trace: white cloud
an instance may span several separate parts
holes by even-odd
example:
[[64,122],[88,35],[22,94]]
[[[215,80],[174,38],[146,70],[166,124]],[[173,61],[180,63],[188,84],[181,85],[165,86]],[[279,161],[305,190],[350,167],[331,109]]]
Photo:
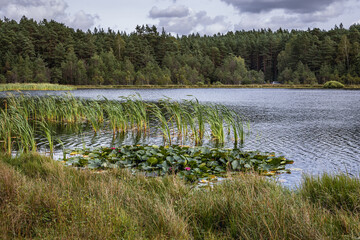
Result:
[[71,17],[68,22],[69,25],[72,26],[77,26],[75,27],[81,29],[85,30],[89,29],[93,26],[94,26],[96,20],[100,18],[96,15],[95,16],[84,12],[85,11],[80,11],[71,16]]
[[96,20],[98,16],[85,13],[84,11],[80,11],[72,15],[67,12],[68,8],[68,4],[63,0],[31,0],[0,0],[0,16],[6,17],[10,19],[19,20],[23,16],[37,20],[41,20],[45,19],[50,20],[52,19],[69,25],[74,28],[78,28],[86,30],[94,25]]

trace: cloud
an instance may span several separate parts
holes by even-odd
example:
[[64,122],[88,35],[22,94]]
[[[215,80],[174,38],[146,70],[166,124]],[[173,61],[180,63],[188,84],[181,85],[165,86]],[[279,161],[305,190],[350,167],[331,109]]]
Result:
[[75,27],[81,29],[85,30],[89,29],[96,24],[94,22],[100,18],[96,15],[92,15],[84,12],[85,11],[80,11],[76,13],[75,14],[75,15],[70,18],[70,22],[69,20],[68,23],[70,26],[77,26]]
[[67,3],[61,0],[45,1],[47,0],[29,1],[22,0],[6,1],[0,1],[1,10],[1,14],[11,19],[18,19],[25,15],[25,16],[33,18],[41,19],[48,18],[46,19],[53,18],[61,18],[65,16],[65,11],[68,7]]
[[[350,24],[351,15],[353,15],[352,11],[358,12],[359,7],[358,6],[359,0],[351,0],[329,1],[322,0],[318,3],[324,4],[323,7],[317,9],[315,8],[308,11],[303,11],[307,8],[305,6],[302,11],[297,11],[295,7],[290,8],[286,6],[270,9],[266,11],[262,11],[254,12],[241,10],[238,16],[240,20],[234,27],[237,30],[246,29],[244,30],[265,28],[278,29],[280,28],[291,29],[323,28],[327,28],[328,29],[341,22],[346,22]],[[277,0],[272,1],[266,1],[270,3],[280,2]],[[262,2],[267,0],[258,0],[257,2]],[[221,0],[224,1],[229,2],[232,0]],[[330,3],[327,5],[324,3]],[[265,6],[263,9],[267,9]]]
[[160,9],[155,6],[150,10],[149,15],[152,18],[163,18],[180,17],[184,17],[189,15],[189,8],[185,6],[177,6],[173,5],[175,6],[171,6],[165,9]]
[[68,4],[63,0],[0,0],[0,16],[9,18],[10,19],[19,20],[23,16],[37,20],[52,19],[66,24],[74,28],[79,28],[85,30],[93,26],[98,18],[98,16],[85,13],[86,12],[80,11],[72,15],[67,12],[68,8]]
[[[150,11],[149,15],[154,19],[159,19],[158,27],[163,27],[168,32],[174,33],[176,34],[185,35],[196,32],[202,34],[210,35],[215,34],[219,32],[226,32],[233,26],[227,21],[225,16],[218,16],[212,17],[208,16],[206,12],[202,11],[196,12],[189,8],[182,6],[180,7],[172,6],[160,11],[157,7],[153,7]],[[182,14],[167,14],[170,12],[174,13],[173,9],[183,9]],[[154,8],[156,9],[156,13],[160,14],[154,14]]]
[[279,9],[283,9],[290,12],[299,13],[310,13],[320,11],[328,6],[333,4],[348,1],[346,0],[220,0],[226,3],[233,6],[233,7],[241,12],[257,13],[264,12],[268,12],[272,10]]

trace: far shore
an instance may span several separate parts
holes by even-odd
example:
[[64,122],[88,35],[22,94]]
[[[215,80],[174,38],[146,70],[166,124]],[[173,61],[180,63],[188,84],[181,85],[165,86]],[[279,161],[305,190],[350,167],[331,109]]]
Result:
[[[301,85],[279,84],[260,84],[238,85],[217,85],[205,84],[203,85],[82,85],[72,86],[78,89],[180,89],[203,88],[274,88],[295,89],[323,89],[323,85]],[[360,85],[346,85],[344,89],[360,89]]]
[[[65,90],[88,89],[180,89],[215,88],[264,88],[285,89],[323,89],[323,85],[318,84],[314,85],[306,84],[300,84],[296,85],[292,84],[260,84],[238,85],[222,85],[212,84],[190,85],[66,85],[43,83],[38,84],[32,83],[17,83],[13,84],[0,84],[0,91],[4,91],[41,90],[48,91],[55,90]],[[360,90],[360,85],[346,85],[341,89],[352,90]]]

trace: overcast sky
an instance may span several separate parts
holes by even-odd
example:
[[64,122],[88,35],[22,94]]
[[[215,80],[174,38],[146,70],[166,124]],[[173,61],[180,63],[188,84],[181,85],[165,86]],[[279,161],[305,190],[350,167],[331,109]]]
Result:
[[130,32],[134,31],[136,25],[148,24],[157,26],[160,32],[163,26],[167,32],[179,35],[193,33],[208,34],[225,33],[229,31],[269,28],[275,30],[281,27],[285,29],[304,29],[311,28],[330,29],[342,23],[346,28],[355,23],[360,23],[360,0],[143,0],[132,0],[128,1],[120,0],[40,0],[0,0],[0,16],[18,20],[24,15],[35,20],[53,19],[76,29],[91,30],[95,27]]

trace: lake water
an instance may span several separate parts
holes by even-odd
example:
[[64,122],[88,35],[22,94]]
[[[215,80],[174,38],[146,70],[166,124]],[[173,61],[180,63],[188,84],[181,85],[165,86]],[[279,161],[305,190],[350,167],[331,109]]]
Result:
[[[217,103],[225,105],[235,110],[250,120],[251,132],[245,141],[244,148],[248,150],[273,151],[295,161],[293,165],[288,166],[292,169],[292,174],[286,174],[279,177],[285,185],[292,186],[299,184],[303,173],[318,174],[325,172],[331,173],[346,172],[352,175],[359,176],[360,170],[360,92],[345,90],[310,90],[276,89],[220,89],[158,89],[114,90],[105,89],[80,90],[70,91],[75,97],[88,98],[97,98],[101,96],[115,100],[122,96],[129,96],[138,92],[144,100],[153,101],[166,97],[176,100],[188,99],[196,97],[202,103]],[[65,132],[57,136],[64,141],[66,147],[80,147],[84,144],[88,146],[109,146],[112,140],[109,133],[104,132],[96,136],[84,133],[75,136]],[[60,95],[64,92],[40,91],[33,91],[30,95],[43,95],[47,94]],[[125,139],[125,143],[131,143],[129,139]]]

